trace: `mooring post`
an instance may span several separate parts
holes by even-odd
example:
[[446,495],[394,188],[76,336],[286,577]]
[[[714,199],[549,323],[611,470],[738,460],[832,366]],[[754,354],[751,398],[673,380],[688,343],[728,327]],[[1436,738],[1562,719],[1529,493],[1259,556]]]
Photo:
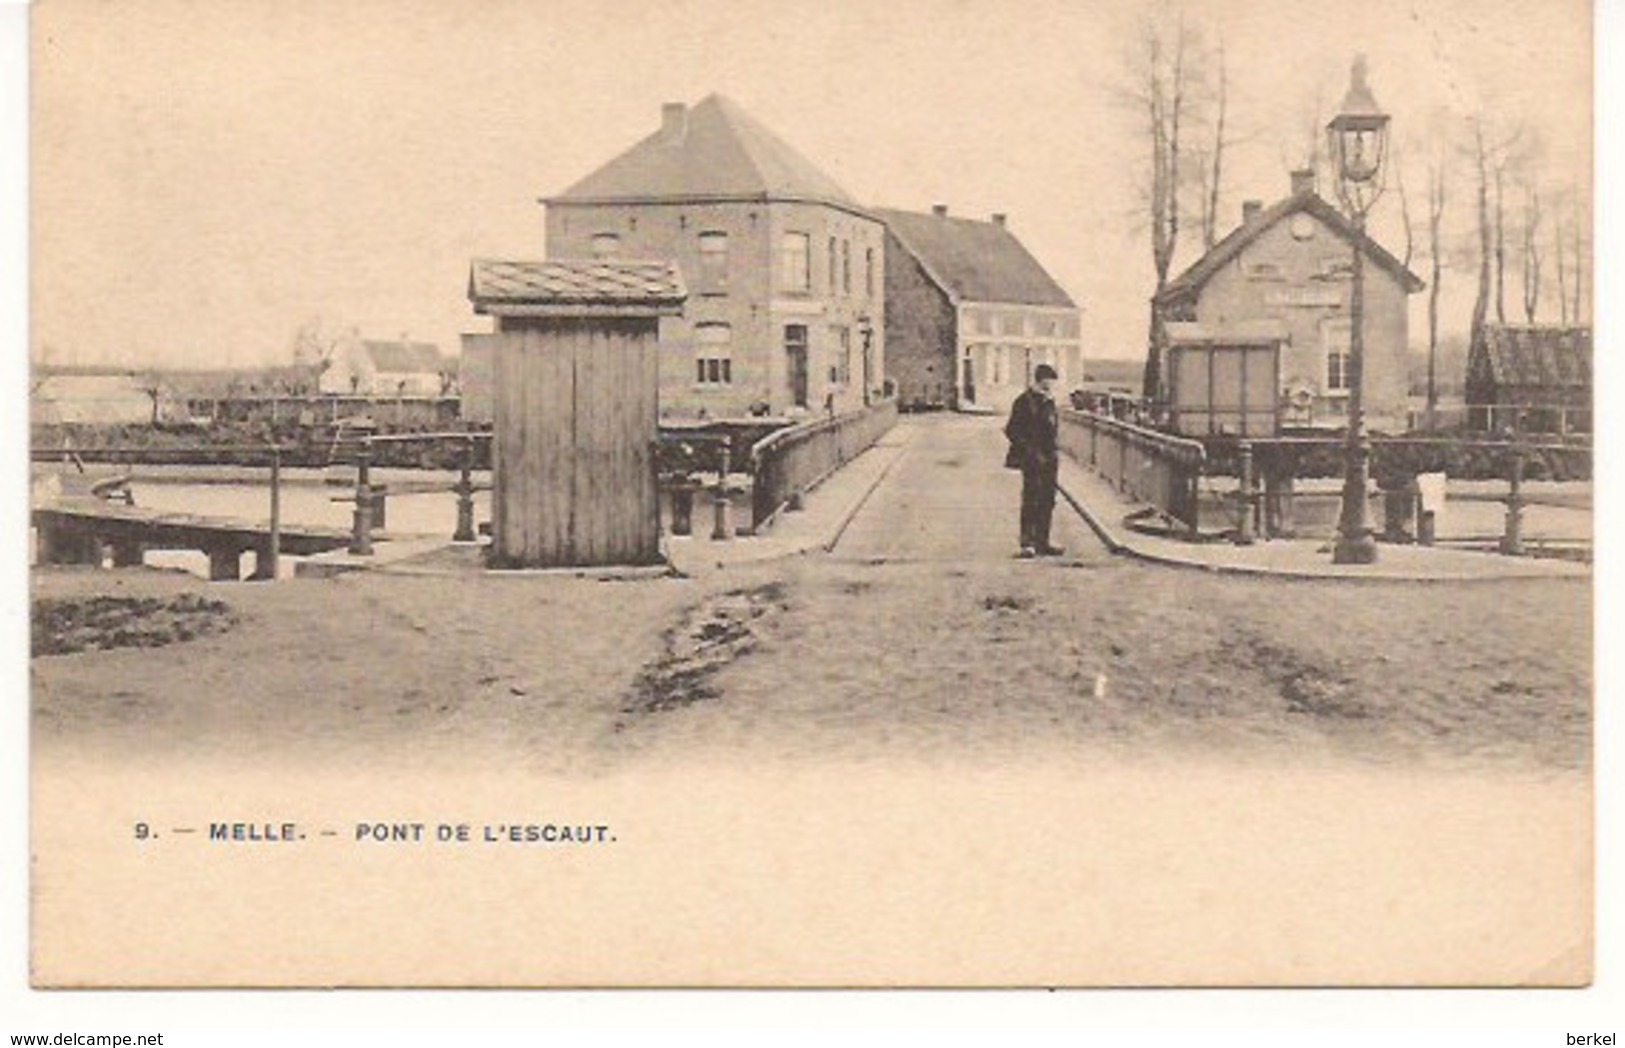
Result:
[[731,437],[723,436],[721,444],[718,481],[714,493],[714,523],[712,540],[726,540],[733,538],[733,528],[731,522],[731,502],[728,488],[731,469]]
[[1235,544],[1242,545],[1251,545],[1255,540],[1253,484],[1253,449],[1250,441],[1242,440],[1238,446],[1238,502],[1239,516]]
[[271,449],[270,480],[269,532],[265,547],[256,553],[256,565],[252,578],[257,580],[275,581],[279,568],[281,533],[280,510],[280,449],[273,445]]
[[370,477],[371,442],[364,439],[357,451],[357,470],[352,535],[348,551],[351,555],[368,556],[373,555],[372,540],[372,503],[373,495]]
[[1515,440],[1510,452],[1511,456],[1509,475],[1510,491],[1506,506],[1505,531],[1500,543],[1500,551],[1505,554],[1520,555],[1524,552],[1521,534],[1523,503],[1521,491],[1524,469],[1524,455],[1521,443]]
[[459,481],[456,487],[457,499],[457,511],[456,526],[453,538],[455,542],[476,542],[476,535],[474,521],[473,486],[472,476],[474,457],[474,440],[471,435],[464,442]]

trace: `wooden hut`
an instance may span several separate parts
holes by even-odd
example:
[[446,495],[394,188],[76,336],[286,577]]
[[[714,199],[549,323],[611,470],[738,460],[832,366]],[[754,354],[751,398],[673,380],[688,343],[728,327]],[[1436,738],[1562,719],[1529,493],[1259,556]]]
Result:
[[1590,327],[1486,325],[1470,349],[1466,380],[1470,424],[1473,429],[1493,431],[1517,428],[1530,432],[1564,433],[1591,430],[1592,386],[1592,340]]
[[584,261],[474,262],[468,292],[476,312],[496,317],[492,367],[494,409],[492,566],[511,568],[653,564],[659,560],[659,510],[653,449],[658,433],[658,318],[679,314],[686,294],[676,268],[667,262]]

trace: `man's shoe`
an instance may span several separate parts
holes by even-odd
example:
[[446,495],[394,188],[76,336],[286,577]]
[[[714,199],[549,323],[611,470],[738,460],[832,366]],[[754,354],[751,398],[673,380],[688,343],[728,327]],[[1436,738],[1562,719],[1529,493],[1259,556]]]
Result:
[[1022,546],[1017,554],[1020,559],[1030,559],[1035,557],[1038,553],[1033,546]]
[[1038,554],[1044,556],[1059,556],[1065,553],[1065,548],[1061,546],[1047,545],[1038,548]]

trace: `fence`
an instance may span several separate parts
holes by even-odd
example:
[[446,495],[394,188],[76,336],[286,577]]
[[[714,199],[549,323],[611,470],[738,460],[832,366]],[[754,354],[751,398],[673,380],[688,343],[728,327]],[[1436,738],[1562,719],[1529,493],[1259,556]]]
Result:
[[1206,451],[1202,443],[1136,426],[1104,415],[1072,410],[1059,411],[1059,444],[1062,450],[1112,484],[1119,491],[1151,505],[1168,518],[1180,522],[1194,535],[1197,528],[1197,482],[1205,467]]
[[864,409],[795,426],[772,433],[752,446],[750,456],[753,478],[752,501],[753,528],[764,528],[779,512],[870,446],[895,425],[899,409],[895,398],[889,398]]

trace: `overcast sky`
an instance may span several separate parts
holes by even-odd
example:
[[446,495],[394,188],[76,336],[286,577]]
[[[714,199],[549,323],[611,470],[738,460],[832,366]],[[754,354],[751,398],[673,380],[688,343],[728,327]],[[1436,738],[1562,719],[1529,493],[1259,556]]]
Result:
[[[294,329],[314,315],[378,338],[408,333],[454,351],[459,331],[485,329],[463,296],[471,256],[541,257],[545,250],[540,196],[556,193],[656,128],[661,102],[729,95],[866,203],[924,210],[937,201],[971,217],[1007,211],[1014,230],[1085,310],[1086,354],[1139,356],[1153,274],[1138,201],[1146,142],[1122,96],[1144,5],[1053,0],[815,0],[632,0],[617,4],[528,0],[148,1],[44,0],[34,11],[34,355],[56,362],[203,365],[268,362],[288,355]],[[1343,92],[1354,52],[1367,52],[1372,88],[1411,147],[1445,113],[1490,112],[1538,127],[1549,171],[1587,191],[1591,126],[1589,4],[1572,0],[1329,0],[1325,3],[1206,0],[1190,16],[1224,38],[1232,74],[1230,122],[1240,140],[1229,160],[1220,232],[1236,223],[1243,198],[1279,199],[1305,128],[1328,118]],[[1447,273],[1447,329],[1466,330],[1471,272]],[[1381,203],[1375,228],[1396,250],[1397,196]],[[1467,182],[1451,198],[1454,224],[1471,223]]]

